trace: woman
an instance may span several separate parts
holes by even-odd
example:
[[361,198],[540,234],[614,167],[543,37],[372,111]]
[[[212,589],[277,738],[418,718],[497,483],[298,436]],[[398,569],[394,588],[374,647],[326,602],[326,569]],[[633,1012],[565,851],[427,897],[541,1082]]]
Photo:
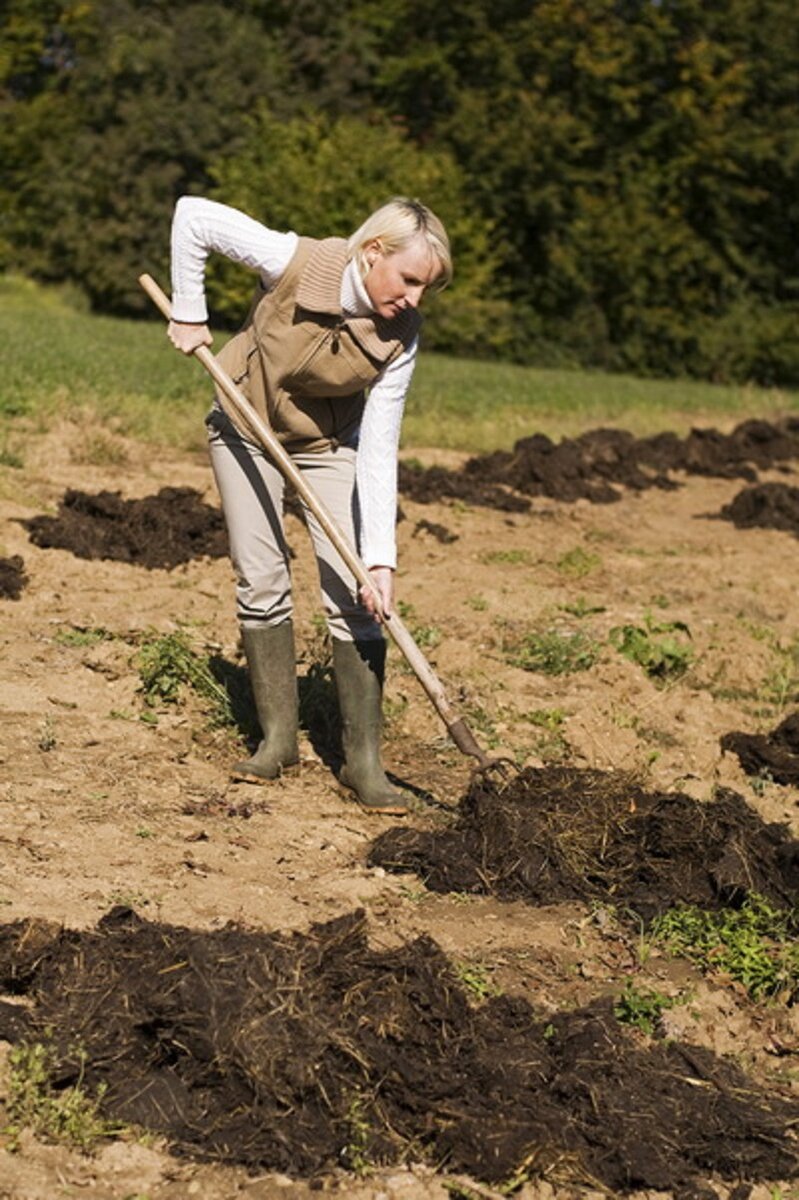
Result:
[[[172,231],[172,319],[167,333],[174,346],[186,354],[211,343],[204,294],[205,262],[214,250],[259,272],[259,287],[244,328],[222,349],[219,359],[276,435],[368,568],[384,614],[390,619],[394,596],[397,450],[402,413],[416,358],[420,320],[417,309],[426,289],[447,286],[452,272],[449,244],[442,222],[420,202],[397,197],[373,213],[350,239],[311,239],[269,229],[235,209],[200,198],[183,197],[176,206]],[[238,616],[263,738],[253,757],[234,766],[234,778],[257,782],[272,779],[298,760],[298,704],[288,549],[283,528],[283,477],[260,448],[226,415],[218,401],[208,418],[211,459],[224,510],[237,582]],[[332,640],[335,677],[342,718],[345,760],[339,779],[368,811],[397,814],[407,811],[400,794],[387,781],[380,757],[381,703],[386,650],[372,591],[361,589],[312,516],[305,511],[319,567],[323,603]]]

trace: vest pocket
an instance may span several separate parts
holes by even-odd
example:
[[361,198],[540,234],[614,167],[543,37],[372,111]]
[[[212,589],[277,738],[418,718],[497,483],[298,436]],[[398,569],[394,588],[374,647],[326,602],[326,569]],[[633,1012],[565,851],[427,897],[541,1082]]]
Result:
[[296,368],[287,372],[283,380],[283,388],[294,396],[313,397],[342,397],[351,395],[370,385],[378,373],[373,364],[355,344],[345,326],[334,330],[326,330],[323,336],[312,345],[309,352]]

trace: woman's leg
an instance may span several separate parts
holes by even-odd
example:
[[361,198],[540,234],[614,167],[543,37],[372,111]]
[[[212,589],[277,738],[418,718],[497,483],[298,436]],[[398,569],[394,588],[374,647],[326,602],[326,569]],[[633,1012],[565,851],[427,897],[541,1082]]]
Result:
[[[341,716],[345,764],[339,776],[341,782],[355,793],[363,809],[390,815],[403,815],[408,811],[401,794],[388,783],[381,761],[382,701],[386,647],[380,626],[360,602],[356,580],[326,536],[313,514],[305,511],[318,563],[323,603],[332,637],[334,668]],[[355,451],[342,447],[320,453],[294,456],[294,462],[352,547],[357,547],[359,526],[355,488]]]
[[208,420],[211,463],[221,500],[228,533],[231,558],[237,579],[236,593],[238,617],[242,628],[279,624],[292,618],[290,558],[283,525],[284,480],[278,469],[269,461],[261,448],[241,436],[227,417],[218,410],[214,410]]
[[233,765],[233,778],[256,782],[276,778],[284,767],[298,763],[298,706],[288,546],[285,539],[282,517],[284,486],[282,477],[260,448],[242,438],[225,415],[215,410],[209,419],[209,443],[212,464],[228,529],[232,562],[237,576],[237,609],[252,688],[263,737],[253,757]]

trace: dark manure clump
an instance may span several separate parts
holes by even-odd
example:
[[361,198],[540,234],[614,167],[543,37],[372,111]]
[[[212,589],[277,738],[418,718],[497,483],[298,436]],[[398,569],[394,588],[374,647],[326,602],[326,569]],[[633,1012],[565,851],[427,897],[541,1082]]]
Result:
[[155,495],[139,499],[123,500],[118,492],[103,491],[95,495],[69,488],[60,502],[57,516],[40,515],[24,522],[33,543],[43,548],[67,549],[79,558],[123,561],[152,569],[170,569],[200,556],[221,557],[228,553],[227,536],[221,511],[206,504],[196,490],[188,487],[164,487]]
[[799,418],[790,418],[778,424],[753,419],[740,424],[728,435],[714,429],[693,429],[685,438],[669,432],[642,439],[622,430],[601,428],[556,443],[541,433],[517,441],[511,451],[499,451],[469,459],[461,470],[404,466],[400,469],[400,488],[407,497],[423,503],[450,498],[515,512],[530,506],[522,497],[544,496],[568,502],[583,498],[595,503],[609,503],[620,499],[624,490],[641,491],[651,488],[674,489],[679,485],[670,477],[672,472],[756,481],[758,471],[799,458]]
[[22,592],[29,582],[22,557],[18,555],[8,557],[0,557],[0,599],[7,599],[16,600],[20,598]]
[[675,1042],[647,1042],[617,1023],[610,999],[542,1019],[523,998],[498,997],[474,1007],[439,947],[426,936],[392,950],[372,949],[361,910],[292,935],[251,932],[232,926],[209,933],[142,920],[129,909],[115,909],[91,931],[75,932],[24,920],[0,928],[0,979],[6,989],[29,997],[29,1007],[7,1004],[0,1011],[0,1033],[16,1042],[43,1040],[51,1049],[51,1087],[58,1089],[77,1083],[98,1097],[102,1114],[164,1134],[176,1149],[188,1155],[309,1177],[342,1166],[360,1170],[413,1157],[490,1182],[545,1175],[556,1183],[586,1182],[613,1190],[693,1188],[713,1173],[729,1180],[786,1179],[799,1174],[796,1127],[799,1105],[776,1088],[763,1092],[735,1066],[702,1049]]
[[744,771],[750,775],[769,779],[777,783],[790,786],[799,786],[799,713],[793,713],[786,718],[770,733],[763,735],[734,732],[727,733],[721,739],[721,748],[737,755]]
[[543,904],[567,900],[600,901],[633,911],[647,921],[677,904],[693,904],[710,909],[740,904],[753,892],[784,908],[794,904],[799,890],[799,845],[782,826],[765,824],[737,792],[721,789],[712,802],[701,803],[682,793],[649,793],[626,774],[555,766],[521,771],[509,784],[498,787],[487,775],[476,775],[451,827],[432,831],[397,826],[384,832],[370,845],[369,865],[417,873],[432,891],[492,894],[501,899]]
[[788,532],[799,537],[799,488],[776,482],[761,484],[743,489],[730,503],[722,507],[719,514],[722,518],[731,521],[738,529],[765,528]]

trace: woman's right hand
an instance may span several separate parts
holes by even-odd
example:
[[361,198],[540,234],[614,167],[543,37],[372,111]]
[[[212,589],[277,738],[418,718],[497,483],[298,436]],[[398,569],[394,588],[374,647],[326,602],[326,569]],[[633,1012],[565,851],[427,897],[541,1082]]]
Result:
[[213,339],[207,324],[198,324],[170,321],[167,330],[167,335],[174,347],[186,355],[190,355],[201,346],[211,346]]

